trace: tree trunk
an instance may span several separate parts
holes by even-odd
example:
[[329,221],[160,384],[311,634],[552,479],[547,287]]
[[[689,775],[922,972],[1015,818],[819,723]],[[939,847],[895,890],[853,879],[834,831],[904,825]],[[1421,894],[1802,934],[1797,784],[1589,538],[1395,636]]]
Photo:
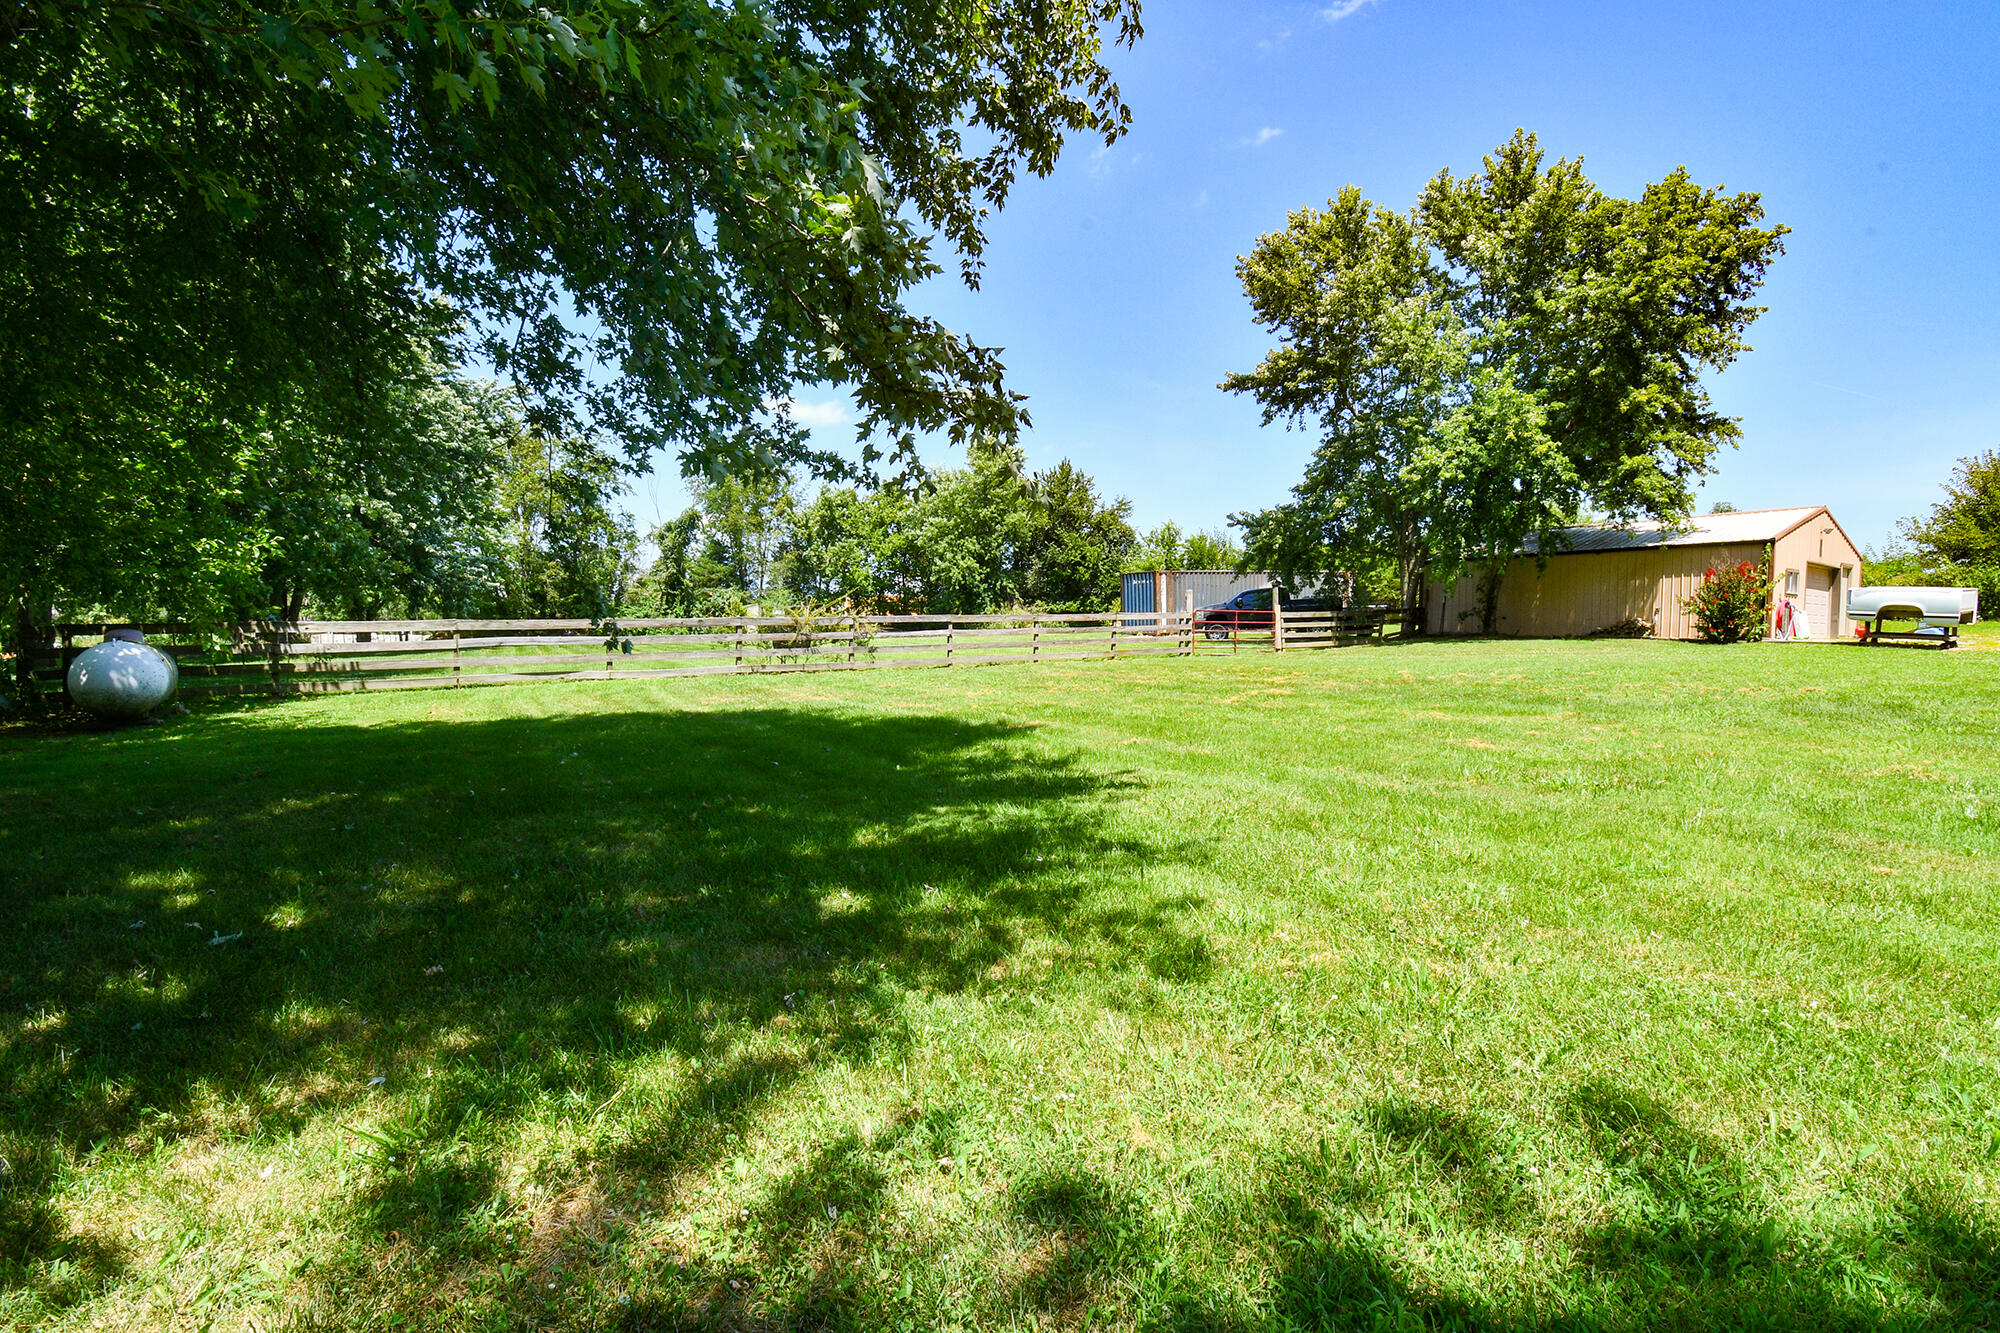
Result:
[[1486,567],[1481,577],[1479,591],[1482,634],[1491,635],[1497,633],[1497,604],[1506,562],[1504,557],[1495,557],[1486,562]]
[[1424,556],[1406,531],[1398,535],[1397,559],[1402,609],[1401,636],[1418,636],[1426,633],[1425,598],[1428,569]]
[[33,685],[34,660],[52,641],[51,626],[35,589],[22,585],[14,590],[9,645],[15,654],[15,687],[17,704],[24,709],[34,707],[38,698]]

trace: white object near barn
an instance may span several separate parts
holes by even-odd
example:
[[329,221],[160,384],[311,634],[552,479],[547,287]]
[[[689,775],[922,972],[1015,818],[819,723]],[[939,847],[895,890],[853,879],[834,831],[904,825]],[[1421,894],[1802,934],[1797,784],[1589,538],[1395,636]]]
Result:
[[[1852,589],[1848,597],[1848,614],[1863,625],[1863,641],[1871,643],[1887,640],[1934,640],[1946,647],[1955,645],[1958,626],[1977,623],[1979,605],[1977,588],[1885,585]],[[1880,628],[1884,621],[1917,621],[1921,627],[1913,631],[1890,632]]]
[[1978,610],[1978,590],[1974,588],[1883,585],[1854,589],[1847,598],[1849,615],[1857,619],[1920,620],[1927,625],[1948,626],[1976,623]]
[[178,689],[178,669],[171,655],[142,643],[109,639],[82,651],[71,664],[66,679],[69,696],[80,707],[101,717],[135,719],[156,711],[172,700]]

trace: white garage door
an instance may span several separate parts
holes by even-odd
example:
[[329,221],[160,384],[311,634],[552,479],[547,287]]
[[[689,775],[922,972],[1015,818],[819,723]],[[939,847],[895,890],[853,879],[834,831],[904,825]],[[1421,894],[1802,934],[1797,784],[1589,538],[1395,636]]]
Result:
[[1807,568],[1804,606],[1813,638],[1827,641],[1834,637],[1835,627],[1832,622],[1833,604],[1831,594],[1834,572],[1831,567],[1809,564]]

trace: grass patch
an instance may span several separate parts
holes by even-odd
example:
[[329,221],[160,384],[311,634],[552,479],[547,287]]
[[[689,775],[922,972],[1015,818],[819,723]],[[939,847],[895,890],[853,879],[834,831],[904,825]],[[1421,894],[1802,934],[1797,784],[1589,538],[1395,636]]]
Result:
[[494,1328],[1909,1328],[2000,1323],[2000,766],[2000,695],[1985,657],[1827,647],[1478,641],[1064,667],[506,687],[209,708],[159,729],[0,738],[0,1323],[21,1327]]

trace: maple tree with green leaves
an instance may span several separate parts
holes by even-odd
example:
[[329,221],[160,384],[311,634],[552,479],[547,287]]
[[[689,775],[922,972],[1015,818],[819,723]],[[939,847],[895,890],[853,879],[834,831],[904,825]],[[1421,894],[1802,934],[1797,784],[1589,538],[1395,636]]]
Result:
[[706,0],[609,0],[549,5],[424,0],[269,7],[240,0],[26,0],[0,12],[0,197],[16,231],[0,263],[0,489],[0,565],[17,643],[52,602],[138,601],[168,612],[253,610],[270,596],[253,575],[270,534],[231,518],[228,504],[273,436],[314,440],[327,468],[342,466],[341,418],[385,391],[381,365],[432,301],[456,313],[455,352],[510,379],[535,434],[616,440],[635,461],[666,449],[691,473],[715,476],[796,462],[837,474],[846,463],[809,447],[784,406],[802,382],[846,388],[861,408],[862,468],[930,433],[1010,437],[1027,418],[995,351],[906,307],[908,290],[953,262],[976,285],[988,219],[1023,173],[1047,174],[1071,134],[1115,141],[1130,122],[1103,50],[1140,37],[1137,0],[710,3]]
[[1788,229],[1766,225],[1759,196],[1696,185],[1682,168],[1627,200],[1608,195],[1585,176],[1580,159],[1548,162],[1535,136],[1520,130],[1465,178],[1441,171],[1405,214],[1375,206],[1350,186],[1320,210],[1296,211],[1284,230],[1263,236],[1237,266],[1256,319],[1280,341],[1253,370],[1228,376],[1221,387],[1254,396],[1269,422],[1317,428],[1322,438],[1289,502],[1236,520],[1246,529],[1247,560],[1297,584],[1386,557],[1397,566],[1407,624],[1418,624],[1425,588],[1478,568],[1489,632],[1502,573],[1527,536],[1541,534],[1543,554],[1558,549],[1555,533],[1587,508],[1612,518],[1683,519],[1717,450],[1740,437],[1739,423],[1716,410],[1702,381],[1747,349],[1746,330],[1763,309],[1751,303]]

